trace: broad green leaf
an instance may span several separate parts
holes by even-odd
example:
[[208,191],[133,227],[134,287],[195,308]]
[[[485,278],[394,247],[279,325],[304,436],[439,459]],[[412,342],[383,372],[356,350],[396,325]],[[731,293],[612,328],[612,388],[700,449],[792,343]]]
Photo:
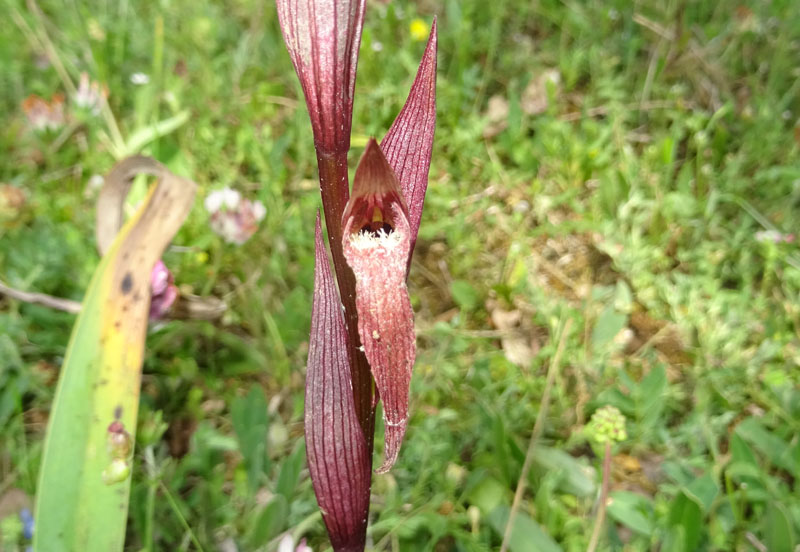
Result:
[[651,536],[653,529],[653,521],[652,502],[647,498],[638,494],[626,491],[616,491],[611,494],[611,499],[607,508],[607,512],[611,518],[634,531],[643,535]]
[[660,418],[664,405],[664,395],[667,388],[667,381],[666,372],[664,366],[660,364],[653,367],[647,375],[642,380],[638,388],[638,397],[642,404],[640,406],[642,420],[645,425],[652,425]]
[[679,537],[675,544],[681,546],[677,549],[688,551],[698,550],[697,546],[700,541],[702,534],[702,526],[704,523],[704,518],[700,505],[694,500],[689,497],[686,493],[682,491],[676,496],[671,505],[668,517],[668,524],[672,530],[676,532]]
[[563,473],[563,477],[559,484],[559,488],[565,492],[580,497],[588,496],[594,493],[596,488],[595,481],[595,469],[583,464],[564,451],[548,447],[539,446],[534,449],[533,460],[537,465],[550,471]]
[[687,486],[684,490],[688,497],[695,501],[702,509],[704,513],[710,512],[713,502],[719,491],[719,489],[713,477],[708,473],[703,476],[696,479]]
[[451,283],[450,289],[453,299],[460,308],[467,311],[475,310],[480,305],[480,297],[477,290],[468,282],[464,280],[456,280]]
[[591,342],[594,351],[599,351],[614,339],[614,338],[625,326],[628,320],[627,316],[616,311],[612,305],[608,305],[598,317],[592,332]]
[[161,178],[151,189],[143,205],[121,230],[96,269],[73,329],[59,380],[47,430],[37,492],[34,549],[40,552],[123,550],[130,485],[130,468],[138,408],[142,364],[150,301],[150,275],[154,265],[190,210],[195,190],[194,182],[177,177],[153,160],[136,156],[119,163],[107,178],[131,177],[140,170],[156,168]]
[[[508,548],[513,552],[561,552],[562,548],[541,528],[539,524],[523,512],[518,511],[515,515]],[[488,516],[489,521],[494,530],[500,535],[504,534],[509,515],[509,508],[505,506],[498,506]]]
[[788,444],[782,439],[764,427],[758,419],[751,417],[742,421],[735,429],[735,433],[759,450],[773,465],[786,470],[792,474],[800,473],[800,461],[792,456],[792,452]]
[[281,495],[276,495],[264,506],[259,515],[255,517],[249,533],[248,544],[248,550],[255,550],[267,544],[270,540],[278,535],[285,527],[289,509],[287,500]]
[[507,488],[496,479],[491,477],[487,477],[475,485],[470,492],[468,496],[470,503],[476,506],[485,514],[492,512],[504,499],[507,493]]
[[303,441],[299,440],[294,450],[283,462],[281,466],[276,487],[276,493],[284,496],[287,500],[291,500],[298,482],[301,471],[305,464],[305,446]]
[[765,543],[769,552],[792,552],[797,544],[791,520],[782,505],[772,502],[767,508],[764,520],[764,527],[763,532]]

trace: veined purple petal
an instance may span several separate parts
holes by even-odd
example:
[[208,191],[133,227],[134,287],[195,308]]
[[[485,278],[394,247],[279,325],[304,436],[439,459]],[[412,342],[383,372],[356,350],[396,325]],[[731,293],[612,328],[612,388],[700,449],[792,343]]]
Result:
[[428,181],[428,175],[431,159],[436,118],[436,110],[437,24],[434,18],[429,39],[416,76],[405,104],[381,143],[381,149],[399,181],[400,186],[408,206],[408,215],[411,234],[411,249],[412,253],[417,238]]
[[356,415],[352,386],[344,315],[323,242],[319,214],[316,222],[315,251],[315,278],[309,353],[306,380],[305,409],[305,432],[309,470],[314,489],[334,551],[364,551],[370,488],[370,460],[366,441]]
[[293,63],[305,95],[318,152],[329,155],[346,152],[349,148],[352,117],[353,95],[365,5],[365,0],[276,0],[277,10],[281,29]]
[[416,353],[413,313],[406,285],[406,268],[410,250],[410,231],[407,210],[397,179],[375,140],[371,138],[356,170],[352,194],[343,214],[343,253],[356,278],[356,303],[359,335],[382,402],[385,427],[385,460],[376,473],[386,473],[396,461],[407,426],[409,389],[412,369]]

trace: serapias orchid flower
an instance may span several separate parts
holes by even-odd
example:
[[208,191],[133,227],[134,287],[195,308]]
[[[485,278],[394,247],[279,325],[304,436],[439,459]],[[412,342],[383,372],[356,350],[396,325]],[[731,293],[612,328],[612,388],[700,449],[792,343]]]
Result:
[[410,254],[411,240],[407,206],[396,177],[377,143],[373,138],[368,144],[356,171],[352,192],[343,216],[343,243],[344,255],[356,278],[356,301],[359,335],[384,407],[383,417],[385,426],[385,461],[376,472],[385,473],[395,462],[407,427],[408,411],[408,393],[416,351],[413,314],[406,284],[406,267]]
[[[405,105],[380,145],[373,139],[368,144],[356,171],[351,195],[348,182],[347,155],[349,150],[355,78],[366,0],[277,0],[278,16],[286,44],[304,93],[314,135],[324,215],[335,274],[331,271],[318,217],[315,240],[316,254],[314,297],[306,383],[305,430],[310,477],[335,551],[357,551],[364,550],[369,503],[371,458],[377,397],[383,402],[385,433],[384,461],[376,472],[387,472],[397,459],[409,418],[409,385],[416,352],[413,313],[405,282],[418,232],[427,185],[435,125],[436,48],[437,36],[435,20],[415,79]],[[373,381],[378,394],[373,397]]]

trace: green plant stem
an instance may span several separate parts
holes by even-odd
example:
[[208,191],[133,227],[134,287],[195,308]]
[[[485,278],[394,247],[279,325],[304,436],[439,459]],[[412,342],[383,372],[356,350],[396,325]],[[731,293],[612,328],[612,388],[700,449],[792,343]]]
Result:
[[145,447],[144,456],[148,480],[147,494],[145,507],[144,548],[147,552],[151,552],[154,550],[153,545],[153,526],[155,514],[155,500],[158,482],[152,445]]
[[222,266],[223,254],[219,237],[213,242],[211,255],[212,261],[212,267],[211,272],[206,280],[201,293],[202,296],[206,296],[210,294],[216,284]]
[[527,479],[532,463],[534,450],[544,426],[544,422],[547,417],[552,389],[560,364],[566,340],[572,325],[572,319],[568,319],[564,325],[560,335],[556,351],[552,361],[549,365],[539,413],[536,419],[517,486],[502,540],[500,552],[505,552],[508,548],[516,514],[519,509],[526,484]]
[[203,548],[187,521],[180,510],[179,506],[168,489],[161,480],[158,480],[158,485],[162,490],[184,529],[188,534],[193,544],[194,544],[198,551],[203,552]]
[[601,490],[598,507],[593,530],[587,552],[594,552],[598,545],[601,532],[605,519],[610,483],[610,472],[612,455],[611,454],[611,443],[609,440],[605,445],[603,463],[603,468]]

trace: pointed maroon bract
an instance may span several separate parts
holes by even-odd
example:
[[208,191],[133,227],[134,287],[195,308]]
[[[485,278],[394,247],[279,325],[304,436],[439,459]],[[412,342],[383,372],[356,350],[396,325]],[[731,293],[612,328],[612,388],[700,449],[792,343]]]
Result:
[[292,60],[305,95],[314,134],[315,145],[319,153],[330,155],[347,152],[350,144],[353,99],[358,57],[366,0],[276,0],[280,26]]
[[320,219],[318,214],[315,233],[315,275],[312,319],[306,380],[305,411],[305,432],[309,470],[314,490],[335,552],[364,550],[370,489],[371,463],[366,441],[356,415],[352,388],[350,363],[344,317],[322,238]]
[[436,119],[436,110],[437,24],[434,18],[428,42],[406,102],[379,146],[396,175],[408,206],[412,253],[417,238],[428,181],[428,176],[431,159]]
[[343,215],[343,250],[345,258],[356,277],[356,305],[358,313],[358,331],[383,407],[383,415],[385,426],[385,460],[376,473],[386,473],[395,462],[407,427],[409,386],[416,353],[413,313],[406,285],[406,267],[410,251],[410,231],[407,208],[395,176],[376,141],[371,138],[356,170],[352,194]]

